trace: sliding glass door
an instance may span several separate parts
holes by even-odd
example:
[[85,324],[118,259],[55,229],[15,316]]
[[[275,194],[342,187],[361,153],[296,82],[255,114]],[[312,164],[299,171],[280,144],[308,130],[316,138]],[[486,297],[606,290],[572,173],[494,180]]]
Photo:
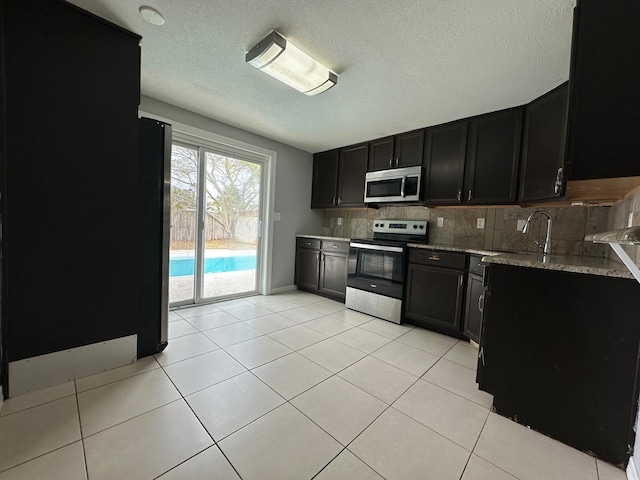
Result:
[[171,222],[171,242],[169,292],[170,302],[173,306],[205,302],[257,292],[258,271],[261,248],[263,178],[264,162],[243,158],[213,148],[175,143],[172,153]]

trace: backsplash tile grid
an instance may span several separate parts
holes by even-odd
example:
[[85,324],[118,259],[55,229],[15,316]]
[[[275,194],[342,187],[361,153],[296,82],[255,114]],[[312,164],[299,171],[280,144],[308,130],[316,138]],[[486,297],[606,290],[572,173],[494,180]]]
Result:
[[[517,231],[517,221],[526,219],[529,214],[541,208],[437,208],[390,206],[377,209],[348,209],[324,210],[322,235],[349,238],[365,238],[372,235],[372,224],[374,220],[397,219],[424,220],[428,222],[429,233],[428,238],[430,243],[491,250],[517,252],[536,252],[539,248],[535,243],[543,244],[546,231],[546,220],[543,216],[534,218],[527,235]],[[556,254],[584,255],[599,257],[607,257],[609,253],[606,245],[599,245],[583,241],[585,234],[607,230],[611,209],[607,207],[572,207],[570,208],[543,208],[553,217],[552,240],[552,252]],[[477,229],[477,218],[485,218],[485,229]],[[443,218],[443,227],[437,227],[437,218]],[[638,201],[633,204],[640,209],[640,200]],[[342,224],[338,226],[338,218],[342,218]],[[636,218],[640,223],[640,211]]]

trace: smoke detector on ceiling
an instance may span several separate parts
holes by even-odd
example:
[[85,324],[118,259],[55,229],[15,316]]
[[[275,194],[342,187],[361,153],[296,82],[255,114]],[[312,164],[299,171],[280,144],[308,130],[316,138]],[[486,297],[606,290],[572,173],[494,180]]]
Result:
[[162,14],[157,10],[151,7],[147,6],[140,6],[139,11],[140,15],[148,22],[155,25],[159,26],[164,24],[165,20]]

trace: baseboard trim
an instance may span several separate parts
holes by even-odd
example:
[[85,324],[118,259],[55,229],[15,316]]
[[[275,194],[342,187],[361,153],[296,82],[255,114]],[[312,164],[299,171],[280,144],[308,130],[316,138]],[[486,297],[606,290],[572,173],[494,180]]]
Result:
[[9,395],[13,397],[70,381],[79,378],[122,366],[135,362],[137,358],[137,334],[114,339],[28,358],[13,362],[9,362]]
[[626,472],[628,480],[640,480],[640,476],[634,462],[634,457],[630,457]]
[[282,287],[272,288],[271,289],[268,295],[283,293],[295,290],[297,290],[297,286],[295,285],[290,285]]

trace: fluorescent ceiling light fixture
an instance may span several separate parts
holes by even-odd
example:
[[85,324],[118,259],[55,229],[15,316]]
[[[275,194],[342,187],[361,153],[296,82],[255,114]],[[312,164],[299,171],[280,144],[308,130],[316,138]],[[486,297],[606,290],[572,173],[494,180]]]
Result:
[[271,33],[246,53],[245,61],[255,67],[299,91],[307,95],[315,95],[326,91],[337,83],[337,75],[332,72],[273,30]]

